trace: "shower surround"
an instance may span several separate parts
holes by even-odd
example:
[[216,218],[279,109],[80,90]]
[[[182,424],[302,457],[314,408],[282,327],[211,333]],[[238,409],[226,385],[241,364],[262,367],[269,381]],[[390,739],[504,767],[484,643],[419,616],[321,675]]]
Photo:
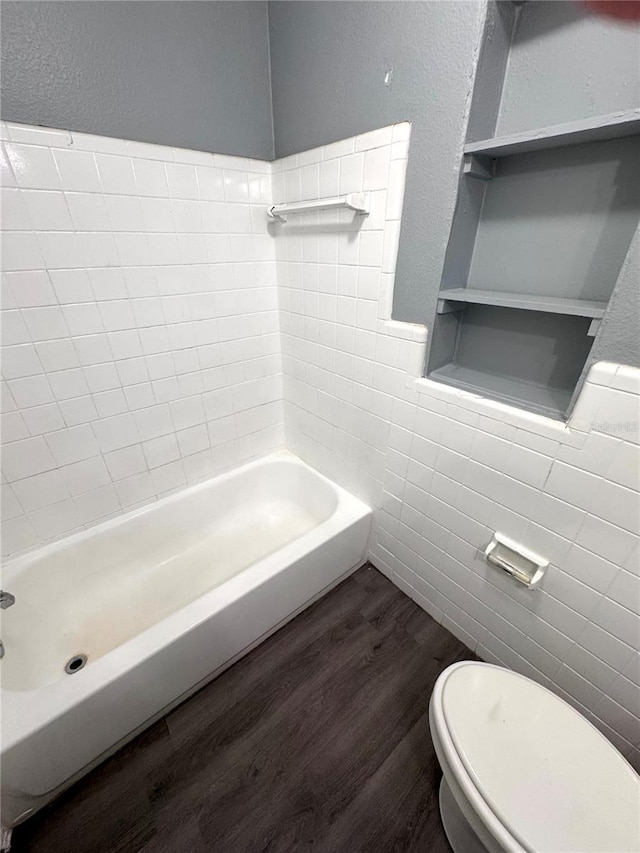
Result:
[[[11,125],[7,130],[8,182],[5,220],[14,230],[6,237],[3,311],[6,378],[3,503],[8,552],[21,552],[205,478],[282,445],[375,508],[369,551],[372,562],[433,616],[485,659],[523,672],[570,700],[639,767],[638,578],[638,496],[640,370],[602,362],[593,368],[568,425],[422,379],[426,328],[389,319],[411,126],[401,123],[269,164]],[[549,558],[551,564],[539,591],[530,592],[486,564],[480,553],[496,529]],[[265,205],[361,191],[371,194],[370,216],[322,211],[266,225]],[[627,257],[625,272],[638,263],[637,239]]]
[[3,275],[2,288],[3,398],[3,554],[22,551],[142,505],[282,446],[282,397],[274,250],[263,210],[270,199],[270,164],[260,161],[19,125],[3,126]]

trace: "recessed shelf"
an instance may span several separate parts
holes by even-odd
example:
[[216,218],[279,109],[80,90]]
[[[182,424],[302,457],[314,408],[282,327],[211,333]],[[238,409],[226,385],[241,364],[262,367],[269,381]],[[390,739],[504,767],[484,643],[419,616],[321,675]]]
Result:
[[481,394],[508,404],[526,408],[539,414],[556,419],[562,419],[570,403],[573,389],[563,389],[544,386],[510,377],[452,363],[448,363],[430,373],[428,378],[472,393]]
[[[533,295],[520,293],[491,291],[467,288],[441,289],[439,295],[439,302],[449,301],[461,303],[471,303],[536,311],[599,319],[603,317],[608,303],[604,302]],[[443,312],[439,303],[439,313]]]
[[606,115],[540,128],[534,130],[468,143],[464,146],[464,154],[484,157],[497,158],[510,155],[589,142],[593,142],[629,136],[640,133],[640,109],[631,109]]

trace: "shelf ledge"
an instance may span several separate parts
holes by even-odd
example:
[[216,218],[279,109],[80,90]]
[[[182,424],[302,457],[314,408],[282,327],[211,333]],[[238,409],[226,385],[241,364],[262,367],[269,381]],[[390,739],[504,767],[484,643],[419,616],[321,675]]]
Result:
[[536,129],[529,131],[467,143],[464,147],[464,154],[493,158],[570,145],[631,136],[640,133],[640,107],[610,114]]
[[457,364],[452,362],[430,372],[427,378],[471,393],[492,399],[557,420],[563,420],[570,403],[572,391],[568,389],[554,388],[511,377],[501,375]]
[[[448,313],[453,310],[462,310],[464,304],[480,304],[501,307],[560,314],[590,318],[596,320],[602,319],[607,307],[607,302],[592,301],[545,296],[540,296],[510,292],[502,292],[465,288],[441,289],[438,296],[438,313]],[[459,309],[450,303],[455,303]]]

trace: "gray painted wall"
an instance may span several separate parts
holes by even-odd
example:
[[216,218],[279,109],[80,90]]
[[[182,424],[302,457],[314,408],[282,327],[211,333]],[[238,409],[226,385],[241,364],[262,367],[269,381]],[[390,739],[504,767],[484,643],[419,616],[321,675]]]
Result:
[[[2,2],[2,119],[270,160],[274,155],[283,156],[406,119],[413,123],[393,313],[397,319],[432,323],[455,201],[466,115],[485,15],[484,2],[275,2],[6,2]],[[637,69],[639,31],[589,15],[570,2],[527,3],[520,9],[497,121],[501,132],[624,108],[640,103]],[[635,316],[630,307],[638,296],[627,264],[593,356],[640,364]],[[488,51],[480,71],[482,96],[472,112],[469,131],[472,139],[492,131],[500,98],[501,50]],[[489,7],[486,32],[493,45],[505,44],[513,26],[511,2]],[[385,87],[384,76],[393,67],[392,85]]]
[[542,126],[570,121],[636,107],[640,104],[640,27],[622,23],[591,14],[578,3],[554,0],[529,2],[521,6],[509,56],[497,130],[497,134],[507,134]]
[[640,367],[640,333],[639,329],[640,311],[640,228],[637,228],[618,279],[617,285],[602,323],[602,327],[590,355],[590,364],[602,360],[631,365]]
[[[395,319],[426,322],[431,328],[456,195],[461,143],[465,134],[465,105],[472,84],[482,26],[484,3],[332,3],[273,0],[269,6],[276,156],[283,156],[408,118],[413,124],[393,308]],[[492,135],[494,122],[502,133],[624,109],[640,103],[640,80],[637,74],[640,38],[638,29],[597,17],[569,2],[532,2],[520,7],[515,27],[511,2],[489,7],[485,33],[489,43],[476,82],[476,100],[469,121],[469,138]],[[639,365],[637,319],[626,319],[624,305],[634,305],[629,280],[622,275],[616,298],[592,355]],[[618,242],[628,244],[635,211],[621,205],[624,232]],[[501,82],[506,47],[513,28],[513,47],[506,66],[504,89]],[[389,65],[395,66],[391,88],[384,87],[383,74]],[[540,210],[524,229],[546,221]],[[618,251],[612,269],[622,261]],[[461,202],[473,208],[473,198]]]
[[640,149],[637,138],[627,138],[524,154],[499,161],[496,179],[482,184],[486,189],[468,277],[468,286],[483,289],[606,301],[611,295],[639,221],[640,207]]
[[[459,163],[465,128],[465,114],[483,22],[484,4],[477,2],[279,2],[269,3],[274,121],[276,154],[280,157],[403,120],[413,123],[397,269],[393,314],[396,319],[432,322],[456,195]],[[389,67],[393,67],[392,85],[386,88],[383,77]]]
[[5,2],[1,6],[2,39],[1,114],[3,119],[148,142],[267,159],[273,158],[273,139],[266,2],[85,2]]

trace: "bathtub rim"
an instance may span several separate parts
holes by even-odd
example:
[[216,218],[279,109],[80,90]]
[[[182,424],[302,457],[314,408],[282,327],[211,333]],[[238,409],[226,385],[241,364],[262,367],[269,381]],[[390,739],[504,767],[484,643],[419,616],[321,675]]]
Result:
[[366,554],[284,618],[237,653],[141,723],[77,771],[57,787],[43,794],[33,795],[37,805],[28,809],[10,826],[13,828],[27,819],[105,761],[112,756],[146,730],[151,727],[201,690],[298,616],[342,583],[355,572],[367,564],[368,560]]
[[221,484],[244,471],[280,461],[303,467],[325,483],[335,492],[337,500],[333,513],[324,521],[301,536],[278,549],[104,654],[71,678],[62,678],[55,682],[26,690],[0,689],[2,700],[2,752],[8,751],[129,671],[144,663],[145,659],[158,652],[232,604],[247,593],[260,587],[285,568],[310,553],[339,532],[373,513],[370,507],[285,449],[272,453],[239,467],[172,494],[158,501],[107,521],[18,558],[4,569],[20,573],[30,567],[35,559],[117,526],[125,521],[151,511],[160,504],[168,505],[181,497],[204,489],[215,481]]
[[173,491],[163,497],[133,508],[63,537],[11,557],[2,563],[3,582],[11,583],[13,578],[17,577],[31,566],[37,559],[48,557],[118,526],[125,522],[150,514],[159,507],[167,507],[185,497],[193,495],[210,487],[212,483],[222,483],[253,469],[280,461],[285,461],[304,468],[320,478],[334,490],[341,490],[339,486],[306,463],[289,450],[283,448],[266,454],[241,465],[227,470],[191,485]]

